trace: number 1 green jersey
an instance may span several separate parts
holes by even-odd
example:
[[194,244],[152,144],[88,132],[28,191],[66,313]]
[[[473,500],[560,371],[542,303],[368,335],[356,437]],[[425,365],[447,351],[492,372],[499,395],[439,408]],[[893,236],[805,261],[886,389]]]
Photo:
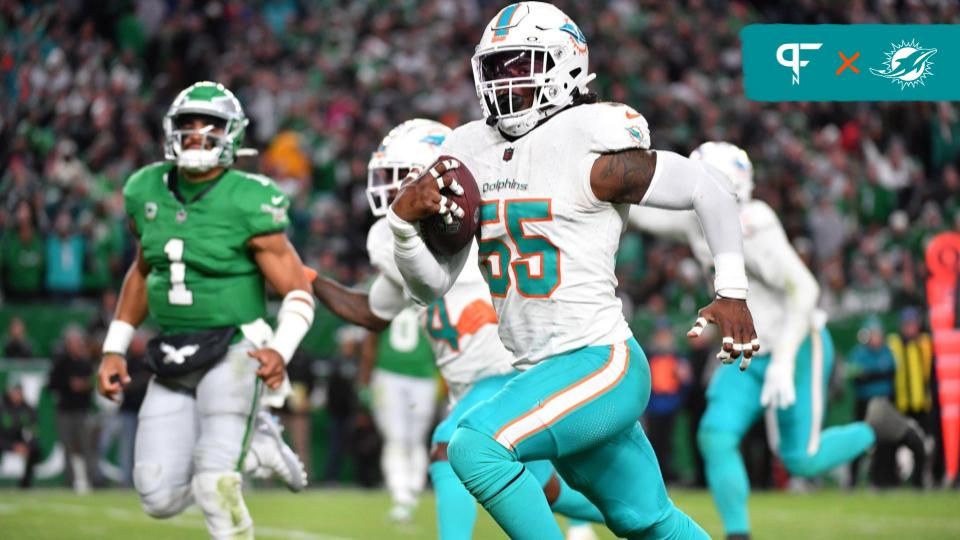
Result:
[[151,269],[147,279],[148,310],[166,334],[245,324],[266,315],[266,297],[264,279],[247,245],[251,237],[284,231],[288,223],[288,199],[268,177],[227,169],[219,179],[204,183],[202,187],[190,185],[181,190],[175,187],[184,183],[172,163],[156,163],[138,170],[127,181],[123,191],[127,213],[135,224],[145,260]]

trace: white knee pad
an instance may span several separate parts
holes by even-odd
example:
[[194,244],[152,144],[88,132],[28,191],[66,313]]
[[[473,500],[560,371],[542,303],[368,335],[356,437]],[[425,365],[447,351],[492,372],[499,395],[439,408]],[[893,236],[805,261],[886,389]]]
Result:
[[213,540],[253,540],[254,536],[253,522],[242,496],[242,479],[239,472],[204,472],[195,474],[192,482],[194,497],[204,514],[208,532]]
[[152,517],[161,519],[171,517],[180,513],[193,502],[190,485],[170,486],[160,463],[136,463],[133,472],[134,485],[139,495],[143,510]]

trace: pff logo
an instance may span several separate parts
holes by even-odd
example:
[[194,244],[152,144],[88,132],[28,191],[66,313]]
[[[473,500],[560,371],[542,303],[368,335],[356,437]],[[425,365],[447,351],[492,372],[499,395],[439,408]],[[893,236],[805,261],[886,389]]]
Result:
[[939,51],[934,48],[926,49],[921,47],[915,39],[909,42],[903,41],[899,44],[891,44],[892,48],[890,52],[885,53],[886,59],[881,69],[870,68],[870,72],[877,76],[886,78],[899,85],[901,90],[906,88],[925,84],[924,79],[929,76],[933,75],[931,57]]
[[[809,64],[809,60],[801,60],[801,50],[817,50],[821,48],[822,43],[784,43],[779,46],[776,55],[778,63],[783,66],[789,68],[793,71],[792,84],[799,85],[800,81],[800,70]],[[790,57],[786,58],[789,51]]]

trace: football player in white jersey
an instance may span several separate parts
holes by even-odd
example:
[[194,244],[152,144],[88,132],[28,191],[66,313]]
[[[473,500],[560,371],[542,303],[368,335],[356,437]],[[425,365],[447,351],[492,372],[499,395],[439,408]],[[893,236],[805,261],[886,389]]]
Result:
[[[430,474],[436,493],[439,538],[446,540],[471,538],[476,516],[476,502],[453,472],[448,461],[447,445],[459,418],[473,406],[491,397],[519,373],[512,367],[513,357],[503,346],[497,334],[497,319],[487,288],[476,262],[476,247],[469,255],[474,261],[445,295],[427,306],[423,317],[438,367],[449,389],[451,408],[447,417],[435,430],[432,439]],[[371,262],[378,273],[368,293],[346,288],[331,279],[308,272],[317,298],[341,318],[375,331],[381,331],[404,310],[415,304],[404,289],[403,281],[394,261],[393,236],[386,221],[380,218],[368,232],[367,247]],[[411,170],[422,170],[439,156],[440,145],[451,129],[431,120],[414,119],[395,126],[373,154],[369,163],[367,196],[373,215],[383,217],[402,180]],[[534,471],[553,511],[575,520],[602,522],[601,514],[583,495],[569,487],[554,471],[548,461],[527,465]],[[589,529],[571,528],[570,538],[594,538]]]
[[[772,344],[770,352],[755,357],[744,374],[721,367],[714,376],[707,393],[708,405],[698,430],[698,444],[704,460],[708,483],[729,540],[749,538],[748,496],[750,483],[739,450],[740,440],[767,407],[771,443],[792,475],[812,478],[853,459],[880,440],[923,436],[889,405],[881,401],[871,402],[867,420],[821,430],[835,352],[824,314],[816,308],[820,290],[816,280],[793,249],[774,211],[764,202],[752,199],[753,167],[745,151],[727,142],[706,142],[690,155],[718,169],[732,182],[740,203],[739,218],[743,233],[745,262],[751,288],[746,302],[757,316],[757,331],[763,342]],[[688,242],[701,264],[708,268],[712,263],[700,224],[693,212],[675,212],[637,207],[630,210],[630,223],[639,229],[661,236],[675,237]]]
[[500,337],[523,371],[493,397],[474,407],[459,421],[447,452],[454,471],[512,539],[560,539],[561,533],[542,498],[535,497],[541,488],[522,463],[529,460],[550,459],[563,477],[598,506],[612,532],[625,538],[707,538],[706,533],[669,500],[654,453],[638,422],[650,395],[650,369],[625,320],[615,290],[614,259],[631,203],[673,209],[694,209],[704,225],[717,268],[717,299],[704,309],[691,332],[696,335],[708,323],[718,324],[725,343],[719,357],[727,362],[740,357],[743,369],[759,345],[745,300],[747,289],[735,195],[722,175],[701,163],[671,152],[651,150],[647,121],[626,105],[593,102],[586,86],[594,77],[588,70],[586,39],[574,22],[552,4],[523,1],[503,8],[485,28],[473,59],[474,79],[486,119],[459,127],[446,139],[441,153],[455,157],[438,163],[402,188],[387,215],[395,239],[395,260],[413,297],[426,304],[442,296],[458,278],[474,246],[450,257],[436,256],[426,247],[415,224],[429,216],[462,217],[463,211],[441,194],[441,187],[462,190],[445,172],[462,164],[473,173],[482,194],[479,260],[498,313]]

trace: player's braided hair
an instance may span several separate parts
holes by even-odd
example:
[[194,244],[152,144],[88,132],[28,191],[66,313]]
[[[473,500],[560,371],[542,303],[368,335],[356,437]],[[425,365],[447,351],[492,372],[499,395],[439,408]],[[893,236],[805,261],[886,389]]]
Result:
[[574,89],[573,93],[573,97],[572,106],[597,103],[599,101],[599,97],[597,93],[593,92],[581,93],[579,89]]

